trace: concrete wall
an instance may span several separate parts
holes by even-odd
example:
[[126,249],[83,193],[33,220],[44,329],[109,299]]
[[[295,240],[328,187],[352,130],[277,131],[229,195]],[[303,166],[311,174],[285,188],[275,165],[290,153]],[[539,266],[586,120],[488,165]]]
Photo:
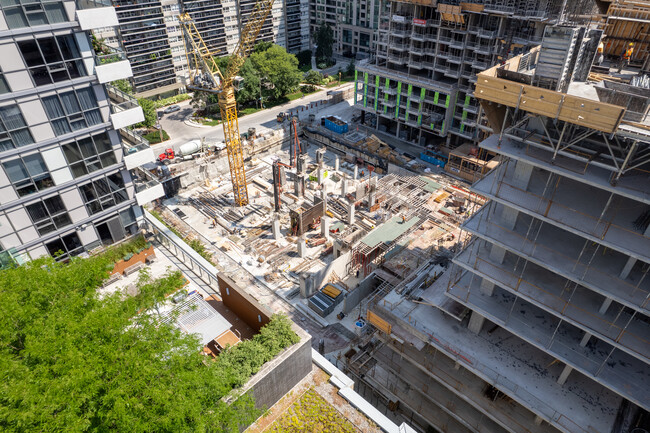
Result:
[[358,284],[358,286],[352,291],[346,294],[345,299],[344,297],[343,312],[348,315],[356,306],[374,290],[378,287],[379,283],[375,278],[375,274],[372,273]]
[[269,322],[272,312],[252,298],[230,278],[222,273],[217,273],[217,279],[221,297],[224,305],[228,307],[232,311],[249,326],[257,331]]
[[252,391],[256,408],[261,409],[268,409],[288,392],[312,370],[312,359],[311,336],[294,324],[292,328],[300,337],[300,341],[284,351],[263,366],[261,370],[250,379],[242,389],[244,393]]
[[300,274],[300,293],[303,298],[307,298],[313,295],[317,291],[326,283],[332,272],[336,272],[337,275],[342,278],[347,274],[347,265],[350,259],[351,252],[345,252],[327,266],[316,272],[311,273],[307,272]]

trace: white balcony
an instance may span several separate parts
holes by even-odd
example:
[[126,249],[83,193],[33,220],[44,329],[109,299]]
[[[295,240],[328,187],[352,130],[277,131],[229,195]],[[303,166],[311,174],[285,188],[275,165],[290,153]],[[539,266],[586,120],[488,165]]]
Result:
[[97,1],[79,0],[75,3],[77,4],[76,16],[82,30],[91,30],[106,27],[113,27],[119,24],[115,9],[112,5],[110,1]]
[[121,104],[115,104],[111,103],[111,120],[114,128],[119,129],[139,123],[144,121],[144,114],[142,109],[139,105],[126,102]]
[[138,205],[142,206],[165,195],[164,189],[161,183],[157,180],[149,173],[141,169],[136,169],[134,172],[134,176],[133,180],[135,188],[136,194],[135,194]]
[[130,147],[125,150],[124,161],[126,165],[126,168],[130,170],[136,168],[145,164],[155,162],[156,159],[153,151],[150,147],[138,146],[133,146],[135,147]]

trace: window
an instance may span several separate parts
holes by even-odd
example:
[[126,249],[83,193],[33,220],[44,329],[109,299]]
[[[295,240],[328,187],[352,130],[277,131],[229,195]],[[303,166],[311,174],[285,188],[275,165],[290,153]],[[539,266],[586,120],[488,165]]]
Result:
[[3,163],[4,168],[15,189],[19,196],[25,196],[35,192],[44,190],[55,185],[41,155],[38,153],[9,161]]
[[0,107],[0,152],[34,143],[34,140],[28,128],[21,111],[16,104],[8,106]]
[[51,255],[56,258],[57,261],[64,261],[68,259],[72,256],[80,254],[83,250],[83,246],[79,238],[75,232],[70,234],[66,235],[45,244],[46,247]]
[[0,94],[9,93],[11,90],[2,72],[0,72]]
[[46,97],[42,99],[48,117],[51,121],[56,135],[58,136],[91,126],[102,123],[102,118],[97,105],[97,100],[91,87],[81,89],[62,93]]
[[90,214],[95,214],[100,212],[127,200],[128,196],[126,192],[123,179],[120,173],[115,173],[103,178],[101,178],[80,186],[81,193]]
[[74,142],[65,144],[62,146],[65,155],[74,177],[76,178],[117,163],[115,155],[108,134],[105,132],[100,134],[78,140]]
[[64,227],[71,224],[71,220],[60,196],[54,196],[33,204],[25,206],[39,234],[44,235]]
[[31,2],[23,0],[21,6],[19,0],[5,0],[0,3],[9,29],[14,29],[32,26],[59,23],[69,21],[63,5],[63,1],[42,0],[38,2],[35,1]]
[[67,35],[42,38],[33,40],[19,41],[18,45],[34,82],[36,86],[44,85],[71,79],[77,78],[83,75],[87,75],[78,47],[73,35]]

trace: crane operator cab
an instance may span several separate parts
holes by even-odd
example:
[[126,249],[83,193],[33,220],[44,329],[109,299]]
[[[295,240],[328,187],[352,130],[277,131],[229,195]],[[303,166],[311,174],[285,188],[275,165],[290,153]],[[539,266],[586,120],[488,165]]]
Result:
[[244,83],[244,78],[240,76],[235,76],[233,79],[233,86],[235,91],[238,91],[243,89]]

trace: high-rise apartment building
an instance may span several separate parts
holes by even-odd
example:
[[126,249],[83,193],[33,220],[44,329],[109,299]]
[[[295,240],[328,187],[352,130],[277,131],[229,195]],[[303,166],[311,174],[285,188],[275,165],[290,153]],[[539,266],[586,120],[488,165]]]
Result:
[[636,85],[606,79],[602,83],[586,82],[601,34],[600,30],[547,26],[541,46],[477,74],[475,93],[488,121],[482,128],[491,135],[479,144],[483,149],[500,155],[500,164],[472,186],[472,192],[489,199],[463,223],[458,252],[443,275],[430,285],[417,278],[385,286],[368,304],[368,314],[382,331],[350,363],[351,370],[366,384],[424,427],[430,425],[443,432],[506,432],[622,433],[647,431],[650,427],[650,222],[650,91],[641,81]]
[[329,25],[333,31],[334,37],[333,51],[337,54],[353,57],[359,54],[364,55],[374,52],[380,12],[380,4],[387,5],[380,0],[352,0],[345,2],[330,0],[309,0],[309,21],[312,34],[322,25]]
[[[96,35],[110,46],[123,48],[133,67],[133,77],[131,81],[137,97],[152,97],[173,94],[184,89],[188,75],[183,37],[177,16],[183,12],[190,13],[207,46],[217,55],[225,55],[233,52],[239,40],[240,33],[256,3],[256,0],[134,0],[113,0],[120,26],[98,29]],[[272,41],[286,48],[288,52],[296,53],[309,47],[308,0],[282,0],[274,3],[271,13],[262,27],[258,41]]]
[[[96,27],[119,24],[115,8],[107,1],[78,0],[74,1],[42,1],[37,3],[5,2],[0,7],[0,67],[2,71],[0,93],[0,248],[3,261],[12,257],[19,261],[61,251],[64,258],[118,241],[136,232],[141,214],[139,204],[162,195],[162,186],[140,181],[136,173],[128,171],[154,159],[153,152],[146,146],[135,146],[143,139],[120,129],[143,120],[143,113],[135,100],[107,84],[112,81],[131,77],[132,70],[124,53],[104,47],[99,55],[93,50],[90,31]],[[130,135],[130,145],[121,135]]]
[[471,93],[477,72],[523,51],[540,42],[545,25],[557,20],[560,15],[562,1],[533,2],[525,0],[513,0],[506,2],[486,0],[472,3],[429,4],[419,1],[385,1],[379,6],[376,48],[371,58],[358,64],[357,71],[356,105],[366,113],[376,115],[369,124],[379,130],[423,146],[429,145],[454,147],[467,141],[475,141],[480,137],[477,125],[478,103]]

